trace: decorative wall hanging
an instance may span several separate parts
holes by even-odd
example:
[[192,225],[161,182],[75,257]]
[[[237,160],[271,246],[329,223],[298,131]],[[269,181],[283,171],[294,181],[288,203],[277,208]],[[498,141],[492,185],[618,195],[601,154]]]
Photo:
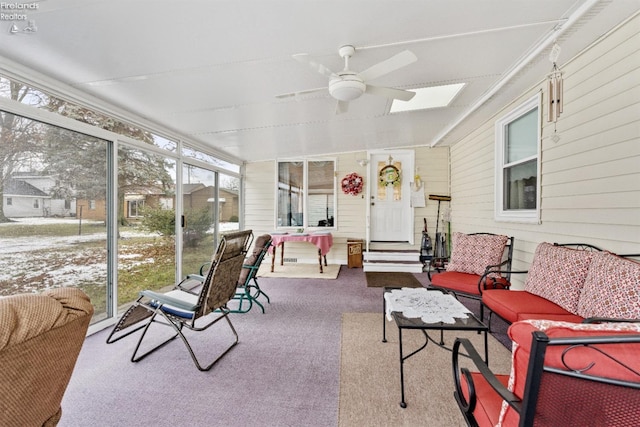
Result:
[[397,167],[392,164],[388,164],[381,168],[379,175],[379,185],[384,187],[391,185],[398,188],[401,184],[401,175],[400,171]]
[[363,178],[356,173],[352,173],[347,175],[343,178],[341,183],[342,191],[346,194],[356,196],[362,192],[363,188]]
[[556,62],[560,52],[560,47],[555,43],[550,54],[549,59],[553,65],[552,71],[548,76],[548,113],[547,122],[556,122],[563,111],[563,86],[562,73],[557,66]]

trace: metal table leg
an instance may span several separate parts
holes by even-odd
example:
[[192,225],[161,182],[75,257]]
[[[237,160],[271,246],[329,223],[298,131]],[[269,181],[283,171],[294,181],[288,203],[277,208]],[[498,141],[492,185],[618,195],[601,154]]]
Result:
[[404,356],[403,352],[402,337],[402,328],[398,327],[399,341],[400,368],[401,395],[401,399],[400,406],[405,409],[407,406],[405,399],[404,378],[404,361],[408,359],[422,350],[426,347],[429,341],[429,337],[425,329],[420,331],[425,335],[425,340],[424,344],[417,349],[405,356]]
[[399,335],[399,345],[400,367],[400,372],[401,394],[401,400],[400,405],[402,408],[406,408],[405,396],[404,383],[404,362],[402,340],[402,330],[400,327],[398,331]]

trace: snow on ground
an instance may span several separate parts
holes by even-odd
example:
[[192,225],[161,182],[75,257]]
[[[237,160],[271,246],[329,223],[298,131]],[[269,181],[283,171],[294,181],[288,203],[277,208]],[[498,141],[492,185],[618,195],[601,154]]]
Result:
[[[22,292],[32,292],[41,291],[50,287],[69,286],[76,286],[89,283],[101,285],[106,284],[107,265],[106,260],[106,231],[93,232],[88,228],[82,230],[83,235],[54,237],[50,236],[26,236],[14,238],[0,238],[0,295],[7,295]],[[135,252],[149,244],[143,244],[137,246],[129,245],[118,255],[119,269],[128,269],[144,263],[154,263],[153,259],[146,258]],[[10,223],[1,223],[0,227],[9,227],[16,224],[27,225],[39,225],[69,223],[78,224],[78,219],[52,218],[19,218]],[[123,228],[120,233],[121,242],[136,237],[156,237],[159,235],[147,233],[140,229]],[[238,223],[223,223],[219,225],[222,232],[237,229]],[[82,225],[103,224],[102,221],[83,220]],[[83,247],[82,243],[104,243],[93,248]],[[120,244],[121,248],[126,244]]]

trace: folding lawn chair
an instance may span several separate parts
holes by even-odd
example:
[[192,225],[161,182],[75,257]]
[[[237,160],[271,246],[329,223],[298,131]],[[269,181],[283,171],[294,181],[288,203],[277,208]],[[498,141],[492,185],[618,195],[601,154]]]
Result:
[[[178,336],[182,339],[198,369],[206,372],[238,342],[238,336],[233,325],[228,317],[229,311],[226,304],[235,296],[238,279],[252,236],[252,230],[224,234],[212,259],[211,267],[203,281],[199,276],[188,276],[171,291],[164,294],[148,290],[140,292],[140,297],[121,318],[107,339],[107,343],[112,343],[140,329],[144,328],[131,358],[131,362],[137,362],[156,350],[165,345]],[[204,331],[223,318],[227,321],[235,337],[235,341],[211,363],[202,367],[183,331],[183,327],[195,332]],[[176,334],[138,356],[138,352],[150,327],[153,323],[172,327]],[[215,312],[214,318],[202,326],[196,326],[196,320]],[[150,319],[131,330],[120,334],[118,333],[146,319]]]
[[[257,274],[263,259],[266,255],[271,244],[272,239],[269,234],[264,234],[257,238],[254,246],[252,255],[245,259],[238,281],[236,294],[233,299],[238,301],[238,307],[229,311],[236,313],[245,313],[251,310],[253,303],[258,305],[264,314],[265,309],[262,303],[258,301],[258,297],[264,296],[269,304],[270,302],[269,296],[261,290],[257,280]],[[243,308],[245,300],[249,304]]]

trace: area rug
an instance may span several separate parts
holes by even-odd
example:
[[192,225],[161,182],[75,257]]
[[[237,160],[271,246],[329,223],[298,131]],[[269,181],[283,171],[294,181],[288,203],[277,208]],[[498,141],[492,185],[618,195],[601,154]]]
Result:
[[399,287],[409,287],[414,288],[419,287],[423,287],[422,283],[412,273],[400,272],[365,272],[367,287],[384,287],[388,286]]
[[[397,328],[393,322],[386,321],[387,343],[382,342],[382,327],[383,315],[379,313],[343,313],[342,322],[338,427],[370,426],[466,426],[453,396],[454,389],[451,365],[451,352],[437,346],[430,342],[425,349],[408,359],[404,362],[406,408],[401,408],[398,337]],[[508,373],[511,362],[509,351],[494,338],[489,335],[489,367],[496,373]],[[482,355],[483,345],[482,335],[472,332],[445,331],[445,345],[451,346],[456,336],[469,338]],[[405,354],[418,348],[424,340],[422,333],[416,330],[405,330],[402,335]],[[462,364],[471,367],[470,363],[466,358]]]
[[303,278],[326,279],[337,279],[340,269],[340,265],[336,265],[332,264],[327,266],[323,266],[323,273],[320,273],[318,264],[290,263],[286,263],[283,265],[276,265],[273,272],[269,271],[271,267],[270,263],[262,263],[258,273],[258,277],[281,278]]

